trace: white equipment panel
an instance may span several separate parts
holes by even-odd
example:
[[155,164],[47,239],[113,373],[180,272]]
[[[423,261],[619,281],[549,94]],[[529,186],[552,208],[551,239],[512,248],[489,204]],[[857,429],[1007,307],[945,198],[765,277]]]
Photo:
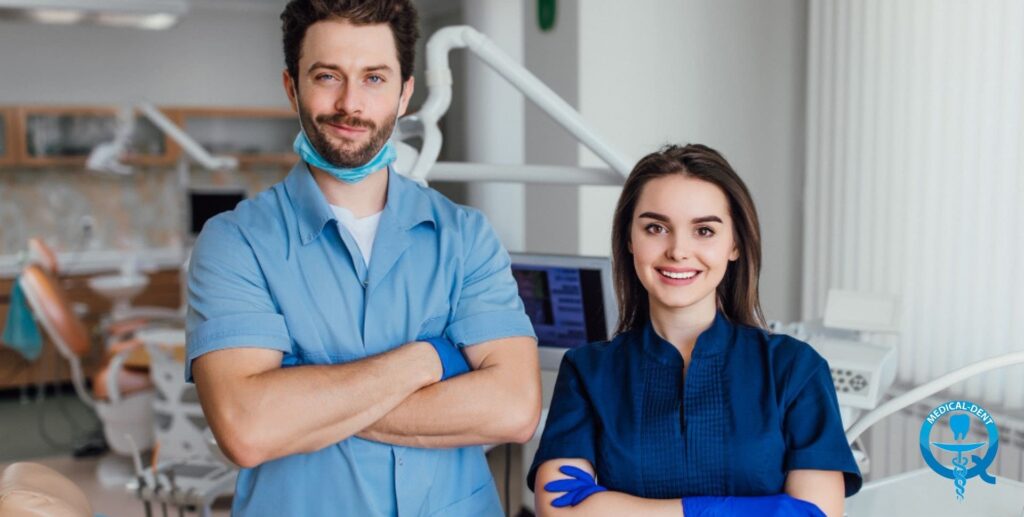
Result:
[[895,380],[897,357],[895,347],[879,345],[860,341],[852,341],[823,336],[811,337],[810,343],[829,363],[834,384],[840,405],[867,410],[875,408]]

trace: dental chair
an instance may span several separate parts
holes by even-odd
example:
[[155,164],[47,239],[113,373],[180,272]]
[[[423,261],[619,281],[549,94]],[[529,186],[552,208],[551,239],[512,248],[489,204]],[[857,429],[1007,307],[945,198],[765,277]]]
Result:
[[139,332],[136,337],[145,344],[150,360],[150,374],[156,386],[157,396],[154,407],[156,450],[151,468],[142,468],[141,457],[136,457],[136,478],[129,483],[128,489],[136,494],[148,508],[155,504],[178,507],[179,512],[194,509],[203,517],[211,515],[212,504],[220,497],[233,494],[238,471],[238,467],[225,458],[213,438],[206,420],[194,385],[184,381],[184,353],[185,333],[183,329],[151,328]]
[[[95,410],[102,424],[104,435],[111,450],[126,457],[132,453],[132,441],[139,449],[149,449],[153,443],[153,413],[154,389],[148,373],[123,369],[124,362],[135,349],[143,346],[140,341],[115,335],[108,344],[102,364],[93,378],[91,393],[87,388],[82,367],[82,359],[89,354],[93,344],[88,330],[73,310],[64,290],[52,275],[36,264],[28,264],[18,280],[28,303],[35,317],[60,354],[69,362],[73,385],[77,395],[84,403]],[[113,486],[127,482],[131,472],[130,464],[107,457],[98,466],[99,481],[106,486]]]
[[[107,317],[101,322],[100,331],[106,334],[122,335],[151,324],[154,320],[165,323],[169,322],[183,326],[185,311],[183,306],[176,309],[164,307],[140,306],[132,306],[117,318]],[[55,252],[42,238],[33,237],[28,240],[27,264],[36,264],[58,280],[62,272]],[[88,306],[81,303],[75,303],[71,305],[78,316],[85,316],[88,312]]]

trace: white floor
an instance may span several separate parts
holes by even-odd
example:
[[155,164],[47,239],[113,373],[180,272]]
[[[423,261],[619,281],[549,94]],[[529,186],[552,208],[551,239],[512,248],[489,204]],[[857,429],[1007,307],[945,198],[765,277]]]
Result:
[[[145,508],[142,502],[123,488],[108,488],[101,485],[95,475],[100,458],[75,459],[67,455],[54,457],[29,460],[52,468],[65,475],[81,488],[88,498],[95,514],[107,517],[123,517],[146,516]],[[230,516],[230,499],[221,499],[214,505],[212,516],[225,517]],[[155,517],[163,517],[163,513],[157,504],[152,510]],[[178,516],[177,508],[167,507],[167,516]],[[1,471],[8,464],[0,464]],[[184,515],[198,515],[195,511]]]

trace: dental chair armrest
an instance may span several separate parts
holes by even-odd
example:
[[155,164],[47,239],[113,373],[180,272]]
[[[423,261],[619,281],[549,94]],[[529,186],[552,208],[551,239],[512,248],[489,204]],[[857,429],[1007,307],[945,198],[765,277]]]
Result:
[[137,319],[153,319],[176,320],[184,321],[185,315],[182,309],[154,306],[139,306],[129,308],[119,315],[123,316],[118,320]]
[[105,378],[107,393],[107,398],[110,403],[118,403],[121,399],[120,388],[118,382],[118,376],[124,368],[124,363],[136,348],[143,345],[140,342],[138,345],[119,351],[111,357],[108,367],[109,371]]
[[161,307],[140,307],[138,312],[134,309],[128,313],[128,317],[124,317],[117,320],[109,320],[102,323],[99,330],[109,340],[123,340],[133,333],[146,327],[159,326],[185,327],[185,315],[178,310]]

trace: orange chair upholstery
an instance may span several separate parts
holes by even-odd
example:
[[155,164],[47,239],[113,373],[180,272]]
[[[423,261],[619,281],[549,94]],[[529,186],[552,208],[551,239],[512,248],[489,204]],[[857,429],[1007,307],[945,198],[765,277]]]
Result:
[[41,238],[33,237],[28,240],[28,245],[29,263],[38,265],[48,272],[56,276],[60,273],[56,254]]
[[[92,344],[88,331],[72,309],[65,291],[51,274],[38,265],[30,264],[24,269],[20,280],[37,318],[61,354],[72,363],[73,370],[78,368],[81,358],[88,354]],[[111,397],[108,387],[107,377],[111,374],[109,367],[114,354],[144,345],[140,341],[134,340],[126,340],[109,346],[104,362],[93,379],[93,393],[90,397],[82,388],[80,396],[108,401]],[[125,370],[118,372],[117,382],[122,396],[154,388],[148,373]]]
[[[111,400],[112,396],[109,390],[110,383],[108,376],[115,374],[111,368],[112,359],[120,352],[133,350],[144,346],[142,342],[136,339],[130,339],[113,344],[108,351],[103,364],[93,377],[93,396],[99,400]],[[119,398],[140,392],[154,389],[154,384],[148,372],[129,369],[119,369],[116,373],[117,377],[116,381]]]

